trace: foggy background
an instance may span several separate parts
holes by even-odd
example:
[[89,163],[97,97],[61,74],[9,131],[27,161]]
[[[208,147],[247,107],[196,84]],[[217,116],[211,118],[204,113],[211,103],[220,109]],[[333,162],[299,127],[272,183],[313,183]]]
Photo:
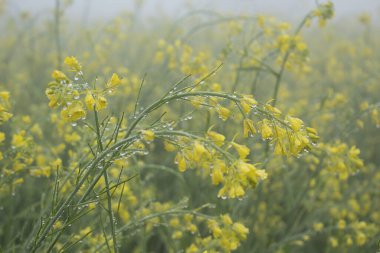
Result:
[[[260,13],[273,15],[278,17],[285,18],[290,21],[296,21],[304,16],[310,10],[315,8],[316,4],[316,0],[144,0],[77,0],[73,0],[73,3],[65,14],[74,19],[80,19],[85,15],[88,20],[110,19],[122,11],[129,9],[133,11],[133,6],[138,2],[144,2],[143,6],[140,14],[149,16],[164,13],[174,17],[179,16],[189,10],[189,5],[194,9],[209,9],[227,13],[242,14],[256,14]],[[333,0],[336,12],[335,21],[351,19],[363,13],[369,13],[372,17],[373,21],[378,22],[380,14],[380,0]],[[55,0],[40,0],[36,1],[28,0],[7,0],[7,13],[14,14],[24,11],[28,11],[32,13],[44,16],[48,16],[55,4]]]

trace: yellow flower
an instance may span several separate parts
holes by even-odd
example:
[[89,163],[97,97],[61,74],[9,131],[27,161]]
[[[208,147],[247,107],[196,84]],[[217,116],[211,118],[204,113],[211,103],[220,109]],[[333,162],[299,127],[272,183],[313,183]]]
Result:
[[143,137],[143,139],[149,142],[153,141],[155,138],[155,133],[151,130],[142,130],[141,133]]
[[258,103],[253,97],[252,95],[244,95],[241,100],[240,102],[243,110],[247,115],[251,110],[251,109],[257,105]]
[[218,83],[215,83],[211,84],[211,85],[210,89],[215,92],[220,92],[221,90],[221,85]]
[[345,229],[346,225],[346,224],[345,220],[339,219],[341,220],[339,220],[337,225],[338,229],[342,230]]
[[366,13],[364,13],[359,16],[359,20],[362,24],[367,25],[369,25],[371,22],[371,16]]
[[36,134],[39,138],[42,138],[43,134],[43,132],[41,128],[38,123],[37,123],[33,125],[31,129],[30,129],[32,133]]
[[16,172],[23,170],[26,166],[26,165],[22,163],[17,162],[13,164],[13,168],[12,169]]
[[113,88],[121,84],[121,80],[117,74],[115,73],[113,73],[111,77],[108,81],[107,83],[107,87],[112,88]]
[[169,220],[169,225],[174,228],[179,227],[180,223],[179,219],[176,217]]
[[351,237],[349,236],[347,236],[346,239],[346,243],[349,247],[350,246],[353,244],[353,241]]
[[289,116],[286,117],[286,118],[288,121],[292,130],[297,132],[298,131],[300,130],[304,123],[303,122],[301,119]]
[[207,136],[218,146],[222,146],[224,142],[225,138],[225,136],[214,131],[209,130],[207,133]]
[[278,108],[274,107],[271,105],[270,104],[266,104],[265,107],[265,109],[272,113],[276,116],[277,116],[281,114],[281,112]]
[[208,151],[207,150],[200,142],[196,141],[194,143],[194,161],[199,162],[200,162],[205,155],[208,155]]
[[365,244],[367,240],[367,239],[366,235],[362,232],[358,232],[355,239],[356,243],[356,244],[360,246]]
[[37,177],[45,176],[46,177],[50,177],[51,173],[51,168],[47,166],[43,166],[37,169],[32,169],[30,172],[31,175]]
[[250,149],[247,146],[238,144],[234,142],[231,143],[237,152],[238,152],[240,159],[245,159],[248,155],[250,153]]
[[364,122],[361,120],[356,120],[356,125],[359,129],[363,129],[364,127]]
[[2,132],[0,132],[0,143],[4,141],[5,139],[5,134]]
[[221,243],[222,247],[227,250],[227,252],[233,251],[233,250],[237,249],[237,248],[239,244],[236,238],[230,238],[224,237],[225,238],[222,238]]
[[263,15],[259,15],[257,18],[257,23],[261,29],[262,28],[265,26],[265,17]]
[[199,249],[196,245],[192,244],[186,249],[186,253],[195,253],[199,252]]
[[10,96],[9,92],[5,91],[1,91],[3,92],[0,92],[0,96],[4,101],[8,101]]
[[61,117],[65,120],[71,122],[73,122],[85,117],[86,116],[86,112],[83,108],[83,104],[81,102],[77,101],[62,109],[61,113]]
[[172,152],[176,150],[177,149],[175,145],[167,141],[164,141],[164,149],[169,152]]
[[2,109],[0,105],[0,124],[9,120],[9,119],[14,115],[10,113],[5,111],[1,110]]
[[245,194],[244,188],[240,185],[242,184],[237,183],[233,183],[229,189],[228,194],[229,197],[232,198],[240,198],[244,196]]
[[276,145],[275,143],[274,154],[279,155],[285,155],[287,154],[287,150],[285,145],[284,145],[282,140],[278,139]]
[[102,110],[106,108],[108,103],[105,97],[100,95],[94,96],[91,92],[87,92],[85,99],[85,101],[86,105],[89,110],[93,110],[95,105],[96,112]]
[[252,135],[256,133],[256,130],[253,124],[253,121],[250,119],[246,118],[245,120],[244,118],[243,125],[243,134],[246,139],[249,135]]
[[318,17],[319,21],[319,25],[320,27],[324,27],[326,23],[326,20],[331,19],[334,15],[334,6],[332,2],[330,1],[326,2],[328,3],[320,4],[318,9],[313,12],[314,16]]
[[182,231],[176,231],[172,234],[172,238],[175,239],[179,239],[183,237],[183,235]]
[[15,133],[12,137],[12,141],[11,144],[16,148],[24,146],[26,142],[26,139],[24,138],[26,133],[25,131],[20,131],[20,133],[16,134]]
[[261,122],[260,127],[260,131],[262,135],[263,140],[271,138],[273,135],[273,133],[272,129],[269,124],[270,123],[269,120],[265,119]]
[[224,181],[224,177],[222,171],[219,167],[215,167],[213,170],[211,175],[212,179],[212,184],[217,185],[222,182]]
[[107,102],[106,98],[103,96],[98,96],[96,102],[96,108],[98,111],[102,110],[106,108],[108,103]]
[[58,158],[58,159],[55,160],[50,163],[50,166],[54,169],[56,169],[62,167],[62,160]]
[[277,37],[277,46],[283,54],[285,52],[289,49],[290,41],[290,36],[286,34],[282,34]]
[[65,64],[70,67],[72,71],[76,71],[77,72],[81,71],[81,66],[77,60],[74,56],[70,56],[72,57],[66,57],[64,61]]
[[218,195],[217,196],[224,199],[227,198],[226,194],[228,189],[226,185],[225,185],[218,191]]
[[221,215],[221,219],[224,225],[229,225],[233,224],[233,222],[231,218],[228,214],[223,214],[225,215]]
[[296,49],[301,52],[305,51],[307,48],[307,47],[306,43],[302,42],[300,42],[296,44]]
[[229,109],[225,107],[218,105],[216,109],[218,113],[220,118],[224,121],[228,119],[229,118],[231,113]]
[[182,172],[186,171],[187,167],[186,160],[184,156],[182,154],[178,153],[177,154],[175,160],[178,164],[178,168],[180,172]]
[[23,123],[28,124],[32,123],[31,122],[31,120],[30,116],[26,115],[27,116],[23,116],[22,119]]
[[252,164],[239,160],[237,164],[237,166],[239,173],[240,178],[245,179],[243,180],[248,180],[252,187],[255,187],[260,180],[264,180],[267,178],[267,174],[265,171],[265,170],[258,169]]
[[313,142],[314,142],[318,141],[319,137],[317,133],[316,129],[310,127],[306,127],[306,132],[307,130],[308,135]]
[[338,240],[334,237],[330,237],[329,240],[332,247],[335,248],[339,245]]
[[281,22],[280,24],[279,22],[278,28],[281,30],[289,30],[291,28],[291,24],[290,24],[286,22]]
[[65,134],[64,138],[66,142],[70,143],[74,143],[80,141],[81,139],[80,135],[78,133],[74,132],[70,134]]
[[163,62],[163,61],[165,57],[165,56],[164,52],[160,51],[157,51],[155,54],[153,62],[155,63],[159,63]]
[[86,105],[89,110],[93,110],[95,105],[96,105],[96,102],[92,94],[90,93],[92,92],[87,92],[86,96],[85,97],[85,101]]
[[196,225],[192,224],[188,224],[186,228],[187,228],[187,230],[194,234],[194,233],[198,231],[198,229]]
[[56,71],[53,71],[52,76],[55,80],[60,81],[68,80],[68,79],[64,73],[58,70],[54,70]]
[[249,234],[249,229],[244,226],[243,224],[239,223],[234,223],[232,227],[232,228],[237,234],[240,238],[245,239],[246,239],[248,232]]
[[211,231],[212,232],[214,237],[217,238],[221,237],[223,233],[222,229],[219,226],[216,221],[209,221],[208,226]]
[[126,209],[122,208],[120,208],[119,213],[119,215],[124,222],[127,223],[129,220],[130,222],[130,214]]

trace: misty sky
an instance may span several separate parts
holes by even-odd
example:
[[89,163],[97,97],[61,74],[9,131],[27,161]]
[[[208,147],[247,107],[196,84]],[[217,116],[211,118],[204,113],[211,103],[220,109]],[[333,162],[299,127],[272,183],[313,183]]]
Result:
[[[270,14],[286,18],[293,19],[301,18],[311,9],[315,8],[315,0],[145,0],[143,13],[147,15],[163,12],[175,16],[182,14],[187,10],[186,6],[190,4],[196,9],[210,9],[241,14],[246,13],[254,14],[259,13]],[[81,18],[85,12],[85,10],[89,10],[89,17],[91,20],[96,19],[108,19],[114,16],[122,10],[129,9],[133,6],[134,0],[74,0],[74,4],[69,9],[70,15],[74,18]],[[380,16],[380,0],[333,0],[336,8],[336,19],[347,18],[353,17],[365,12],[370,14],[376,21]],[[13,13],[20,11],[25,10],[42,15],[50,12],[54,5],[55,0],[8,0],[9,6],[8,10]]]

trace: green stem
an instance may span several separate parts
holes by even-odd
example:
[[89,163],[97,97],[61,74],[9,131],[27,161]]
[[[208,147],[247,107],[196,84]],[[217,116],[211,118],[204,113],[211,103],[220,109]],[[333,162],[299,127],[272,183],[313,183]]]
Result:
[[[113,153],[117,153],[120,148],[124,146],[132,144],[139,136],[131,136],[120,141],[109,148],[100,153],[95,159],[86,164],[85,168],[88,168],[86,172],[83,176],[78,182],[74,189],[67,199],[63,202],[55,214],[45,226],[41,229],[40,236],[36,238],[33,246],[31,246],[30,251],[28,248],[24,249],[28,252],[34,253],[41,245],[41,244],[46,238],[55,223],[61,216],[65,210],[70,204],[80,189],[85,183],[87,179],[101,161],[109,155]],[[104,166],[102,170],[93,180],[82,197],[79,199],[78,204],[82,203],[85,198],[90,194],[92,190],[103,174],[103,171],[109,167]]]
[[[112,198],[110,194],[110,190],[109,179],[108,175],[107,170],[104,170],[103,174],[105,182],[106,188],[107,199],[109,220],[111,228],[113,242],[113,246],[115,253],[119,252],[118,251],[115,228],[114,221],[115,220],[113,211],[112,210]],[[97,138],[98,146],[100,152],[103,152],[103,146],[101,138],[99,121],[98,118],[98,114],[95,107],[94,108],[95,122]],[[105,162],[103,162],[103,167],[105,167]]]

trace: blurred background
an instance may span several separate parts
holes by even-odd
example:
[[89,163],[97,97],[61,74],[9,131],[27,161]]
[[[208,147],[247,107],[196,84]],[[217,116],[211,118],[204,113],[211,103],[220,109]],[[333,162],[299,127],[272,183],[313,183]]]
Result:
[[[133,5],[144,3],[141,10],[141,14],[150,16],[151,15],[164,13],[174,17],[185,13],[191,6],[191,9],[208,9],[221,12],[245,14],[252,14],[261,13],[285,18],[289,20],[296,21],[301,18],[308,10],[313,9],[318,1],[312,0],[211,0],[207,1],[197,0],[139,0],[135,1],[131,0],[111,0],[107,1],[99,0],[78,0],[73,2],[69,9],[71,17],[74,19],[85,17],[92,20],[97,19],[110,19],[122,11],[128,9],[132,9]],[[336,10],[336,22],[342,19],[349,19],[362,13],[367,13],[372,16],[374,21],[378,19],[380,12],[380,0],[333,0]],[[54,8],[55,0],[49,0],[31,1],[29,0],[14,0],[8,2],[9,8],[8,12],[15,13],[28,10],[30,12],[42,15],[50,13],[49,11]]]

